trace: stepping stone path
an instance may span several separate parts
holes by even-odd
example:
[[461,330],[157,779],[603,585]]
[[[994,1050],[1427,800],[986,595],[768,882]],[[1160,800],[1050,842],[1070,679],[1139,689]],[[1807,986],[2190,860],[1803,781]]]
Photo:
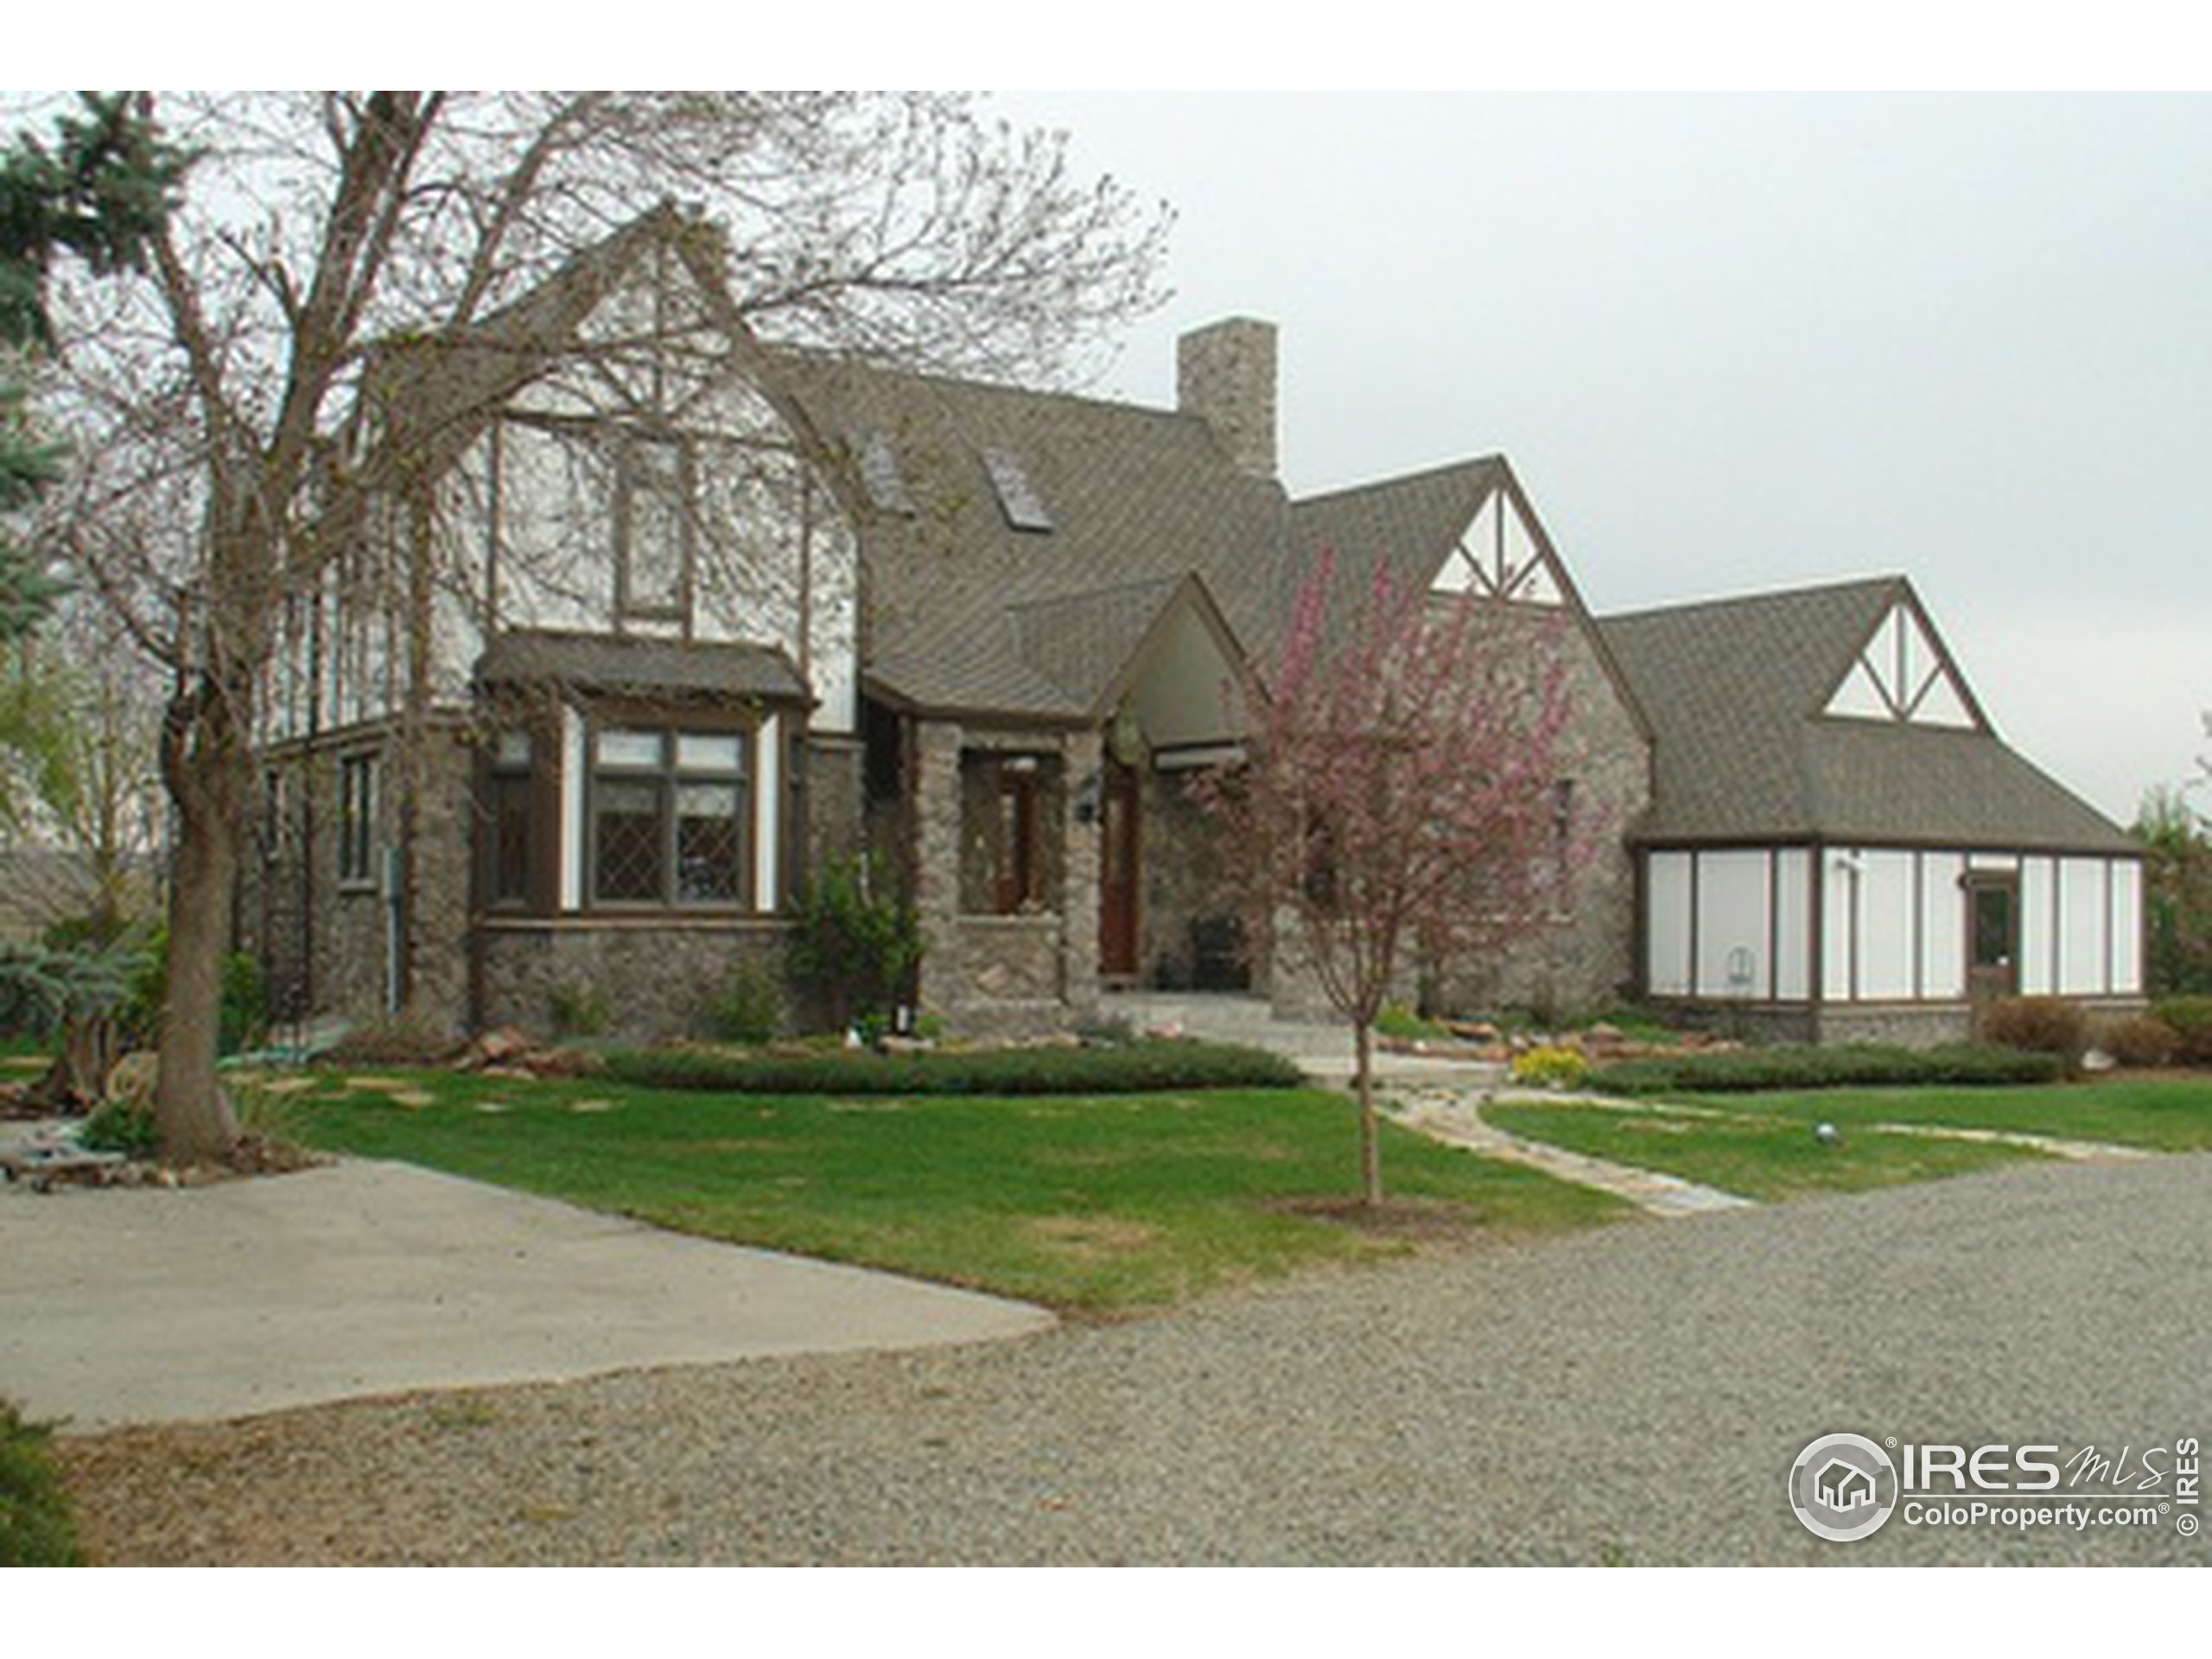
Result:
[[[1483,1120],[1479,1109],[1485,1102],[1503,1099],[1497,1090],[1438,1086],[1398,1086],[1389,1089],[1384,1103],[1396,1121],[1449,1144],[1460,1146],[1499,1160],[1522,1165],[1558,1179],[1609,1193],[1654,1216],[1673,1218],[1756,1206],[1752,1199],[1669,1175],[1602,1160],[1517,1137]],[[1560,1103],[1565,1097],[1555,1094],[1531,1092],[1510,1096],[1533,1103]]]

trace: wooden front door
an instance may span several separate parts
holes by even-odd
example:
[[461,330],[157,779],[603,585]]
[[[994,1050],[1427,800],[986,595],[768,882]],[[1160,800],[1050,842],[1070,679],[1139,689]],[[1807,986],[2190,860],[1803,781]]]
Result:
[[1140,810],[1139,776],[1135,770],[1109,759],[1105,765],[1101,802],[1100,974],[1104,978],[1128,980],[1137,976],[1139,962]]
[[1979,1036],[1986,1012],[1992,1002],[2017,994],[2020,932],[2018,877],[2011,873],[1974,872],[1966,880],[1967,946],[1967,992],[1974,1032]]

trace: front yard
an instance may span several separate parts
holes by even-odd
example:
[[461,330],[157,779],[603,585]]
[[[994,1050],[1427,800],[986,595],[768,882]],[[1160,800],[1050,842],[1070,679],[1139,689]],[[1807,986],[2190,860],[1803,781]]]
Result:
[[689,1233],[910,1273],[1075,1309],[1102,1311],[1170,1302],[1217,1286],[1404,1249],[1407,1238],[1539,1233],[1614,1219],[1628,1212],[1613,1200],[1389,1128],[1383,1161],[1394,1202],[1380,1227],[1353,1224],[1336,1202],[1357,1191],[1354,1119],[1343,1096],[1300,1089],[1173,1092],[1135,1096],[974,1098],[740,1096],[667,1092],[598,1080],[526,1082],[443,1071],[301,1074],[282,1108],[291,1134],[327,1150],[403,1160],[629,1216]]
[[[1930,1129],[2035,1135],[2167,1152],[2212,1148],[2212,1077],[2169,1074],[2030,1087],[1835,1090],[1681,1096],[1668,1107],[1514,1104],[1489,1107],[1486,1120],[1514,1135],[1770,1201],[1808,1192],[1851,1191],[1969,1173],[2047,1155],[2031,1147],[1930,1135]],[[1823,1146],[1810,1131],[1823,1122],[1842,1131],[1842,1146]]]

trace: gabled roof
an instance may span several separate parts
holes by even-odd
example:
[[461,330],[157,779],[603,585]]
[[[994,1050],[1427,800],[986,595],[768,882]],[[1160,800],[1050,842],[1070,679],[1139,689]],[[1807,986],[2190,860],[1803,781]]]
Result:
[[1300,586],[1309,579],[1317,559],[1325,551],[1335,560],[1329,611],[1335,615],[1356,614],[1378,565],[1386,571],[1394,592],[1422,591],[1491,493],[1506,483],[1509,471],[1501,457],[1490,456],[1304,499],[1290,506],[1287,538],[1274,575],[1265,649],[1273,650]]
[[[1237,473],[1208,427],[1195,416],[1059,394],[886,370],[849,359],[785,351],[772,353],[775,378],[833,448],[853,458],[879,434],[914,511],[887,511],[873,499],[856,467],[847,468],[846,507],[860,526],[868,579],[862,651],[868,680],[880,695],[924,708],[1074,721],[1090,718],[1096,693],[1120,670],[1179,582],[1195,574],[1245,649],[1268,625],[1287,506],[1279,485]],[[995,451],[1016,461],[1052,528],[1025,529],[1010,519],[984,459]]]
[[1644,842],[1818,840],[2050,850],[2139,851],[2118,828],[2005,746],[1978,714],[1971,728],[1827,716],[1821,712],[1879,625],[1900,603],[1925,616],[1908,582],[1895,576],[1611,616],[1598,625],[1656,734],[1654,804],[1638,834]]

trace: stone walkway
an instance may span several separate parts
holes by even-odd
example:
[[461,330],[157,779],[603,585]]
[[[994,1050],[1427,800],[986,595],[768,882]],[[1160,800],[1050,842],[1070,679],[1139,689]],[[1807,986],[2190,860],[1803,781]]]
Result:
[[[1499,1160],[1522,1165],[1559,1179],[1611,1194],[1654,1216],[1674,1218],[1755,1206],[1753,1199],[1676,1177],[1602,1160],[1516,1136],[1483,1119],[1480,1109],[1484,1101],[1502,1098],[1493,1091],[1416,1084],[1388,1089],[1386,1107],[1398,1122],[1446,1143],[1460,1146]],[[1560,1095],[1529,1093],[1522,1098],[1546,1104],[1562,1103]]]
[[[1655,1216],[1678,1217],[1755,1206],[1756,1201],[1735,1193],[1516,1136],[1482,1117],[1483,1105],[1518,1102],[1551,1105],[1584,1103],[1612,1110],[1645,1111],[1662,1116],[1727,1119],[1742,1116],[1713,1109],[1434,1083],[1427,1084],[1398,1080],[1385,1085],[1385,1107],[1399,1122],[1439,1140],[1613,1195]],[[2136,1161],[2158,1155],[2143,1148],[2024,1132],[1917,1124],[1885,1123],[1867,1126],[1870,1133],[2015,1147],[2074,1162],[2104,1163]]]
[[2029,1132],[1989,1130],[1940,1126],[1882,1123],[1868,1126],[1870,1132],[2017,1147],[2073,1161],[2099,1163],[2142,1160],[2158,1155],[2149,1149],[2109,1143],[2060,1138]]

